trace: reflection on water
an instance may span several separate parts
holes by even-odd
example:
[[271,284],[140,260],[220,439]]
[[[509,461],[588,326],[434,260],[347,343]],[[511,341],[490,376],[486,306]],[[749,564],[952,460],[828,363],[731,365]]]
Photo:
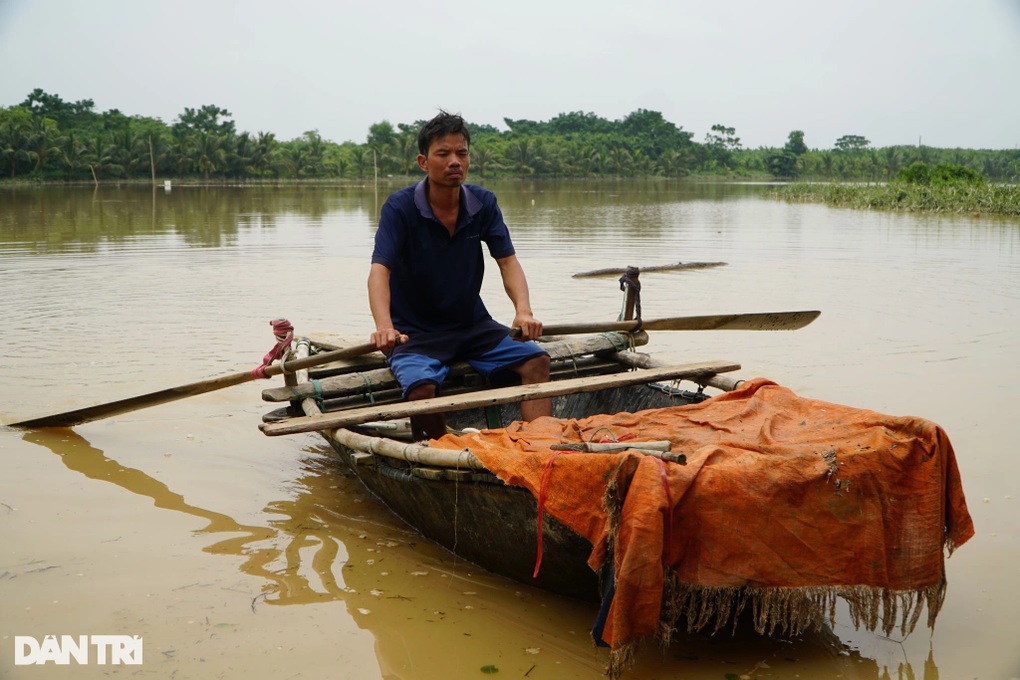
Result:
[[[163,188],[134,185],[88,188],[54,186],[0,189],[0,254],[24,249],[31,253],[92,252],[111,247],[139,247],[138,240],[172,235],[188,246],[217,248],[237,244],[238,234],[246,230],[273,230],[289,218],[298,217],[305,225],[321,225],[341,216],[348,222],[353,214],[372,226],[377,222],[380,197],[404,184],[392,179],[378,190],[362,185],[227,186],[177,186],[167,193]],[[761,194],[761,185],[688,184],[671,181],[576,181],[564,182],[506,182],[489,186],[498,191],[502,209],[525,229],[532,223],[528,216],[537,207],[548,215],[570,218],[549,222],[566,236],[573,235],[573,225],[589,228],[622,224],[653,230],[666,226],[673,206],[680,202],[736,200]],[[586,206],[579,213],[578,204]]]
[[[342,566],[341,543],[330,531],[331,523],[323,519],[324,509],[319,500],[337,488],[327,470],[297,480],[297,485],[306,487],[308,491],[296,494],[295,499],[271,503],[264,511],[271,515],[281,515],[283,519],[269,520],[269,526],[242,525],[227,515],[190,504],[160,481],[139,470],[124,466],[107,456],[74,431],[66,429],[48,429],[25,432],[24,440],[44,447],[56,454],[67,468],[95,480],[114,484],[134,494],[153,499],[154,506],[207,520],[208,524],[195,533],[213,535],[218,540],[204,548],[208,553],[243,558],[239,568],[243,573],[267,581],[263,590],[266,602],[277,604],[302,604],[343,599],[345,588],[340,584],[333,570]],[[310,568],[316,577],[305,576],[301,555],[310,555],[304,568]],[[321,467],[321,463],[305,462],[311,467]]]
[[363,187],[290,186],[285,188],[252,186],[222,187],[178,186],[168,193],[161,188],[134,185],[104,186],[93,189],[48,186],[35,189],[20,188],[0,191],[0,242],[5,248],[20,247],[38,253],[89,252],[143,237],[177,236],[183,244],[199,247],[221,247],[236,242],[239,231],[247,229],[275,229],[279,221],[295,215],[313,224],[334,213],[376,213],[372,197]]

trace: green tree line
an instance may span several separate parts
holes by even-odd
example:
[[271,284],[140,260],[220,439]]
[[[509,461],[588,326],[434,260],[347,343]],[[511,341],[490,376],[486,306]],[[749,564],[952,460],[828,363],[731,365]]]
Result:
[[[384,120],[370,126],[364,143],[329,141],[313,129],[292,140],[280,140],[271,132],[238,132],[230,111],[213,105],[185,109],[170,125],[157,118],[125,114],[116,109],[97,113],[92,99],[70,102],[37,88],[20,104],[0,109],[0,178],[78,181],[181,178],[215,181],[351,178],[416,175],[416,133],[423,121],[393,124]],[[701,142],[656,111],[638,109],[620,120],[609,120],[592,113],[564,112],[546,121],[504,118],[505,131],[488,124],[472,125],[472,174],[477,178],[514,177],[715,177],[886,181],[914,163],[964,165],[991,181],[1016,181],[1020,173],[1020,150],[945,149],[918,145],[873,148],[867,139],[854,133],[839,137],[830,148],[809,148],[801,130],[792,130],[784,147],[744,148],[734,127],[715,124]]]

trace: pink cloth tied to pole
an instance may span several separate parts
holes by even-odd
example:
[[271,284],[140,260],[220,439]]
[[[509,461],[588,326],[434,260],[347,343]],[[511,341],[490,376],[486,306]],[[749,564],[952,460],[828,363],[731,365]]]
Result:
[[287,319],[276,319],[269,322],[273,328],[273,335],[277,338],[278,342],[264,357],[261,365],[252,370],[252,375],[257,378],[266,379],[269,377],[265,371],[273,362],[279,359],[290,345],[294,336],[293,331],[293,327]]

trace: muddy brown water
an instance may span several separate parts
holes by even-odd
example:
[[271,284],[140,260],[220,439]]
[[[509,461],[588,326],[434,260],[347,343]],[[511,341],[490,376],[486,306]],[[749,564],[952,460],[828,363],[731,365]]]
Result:
[[[0,427],[0,678],[84,678],[135,675],[164,678],[476,678],[493,665],[501,678],[599,678],[607,659],[588,636],[595,609],[488,574],[421,539],[360,488],[314,434],[268,439],[256,429],[264,407],[257,382],[64,430],[28,432]],[[944,426],[954,445],[978,535],[947,560],[948,595],[933,632],[921,626],[904,640],[855,630],[841,608],[831,634],[760,637],[754,634],[681,635],[669,649],[645,648],[628,678],[1010,678],[1020,677],[1020,510],[1015,422],[1020,401],[1020,222],[977,216],[913,216],[785,204],[762,198],[760,185],[550,182],[495,185],[531,285],[535,311],[546,323],[615,319],[621,298],[615,278],[573,279],[571,274],[604,267],[725,260],[726,267],[642,276],[645,317],[819,308],[823,315],[807,329],[784,333],[716,332],[654,333],[650,347],[666,360],[730,359],[742,362],[744,377],[765,376],[808,396],[900,415],[921,415]],[[0,366],[0,422],[107,401],[255,367],[272,344],[268,320],[286,316],[300,332],[335,331],[366,337],[371,328],[364,285],[379,203],[391,187],[195,187],[5,188],[0,191],[0,303],[5,321]],[[144,638],[143,666],[15,666],[15,636],[126,634]],[[492,265],[484,294],[495,317],[508,321],[512,314]]]

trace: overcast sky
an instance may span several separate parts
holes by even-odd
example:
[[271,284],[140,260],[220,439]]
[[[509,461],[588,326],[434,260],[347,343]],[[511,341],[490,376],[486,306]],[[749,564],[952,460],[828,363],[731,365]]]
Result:
[[441,108],[505,129],[503,117],[547,120],[562,112],[585,111],[616,121],[639,108],[655,110],[702,142],[714,123],[733,127],[745,147],[782,146],[791,130],[801,129],[810,148],[831,148],[842,134],[860,134],[877,147],[921,142],[929,146],[1012,149],[1020,145],[1020,0],[730,0],[459,0],[246,0],[0,0],[0,107],[18,104],[37,86],[68,101],[92,99],[98,112],[110,109],[172,121],[186,108],[214,104],[230,111],[239,131],[269,131],[286,141],[316,128],[326,140],[365,142],[369,125],[386,119],[394,124],[428,118]]

